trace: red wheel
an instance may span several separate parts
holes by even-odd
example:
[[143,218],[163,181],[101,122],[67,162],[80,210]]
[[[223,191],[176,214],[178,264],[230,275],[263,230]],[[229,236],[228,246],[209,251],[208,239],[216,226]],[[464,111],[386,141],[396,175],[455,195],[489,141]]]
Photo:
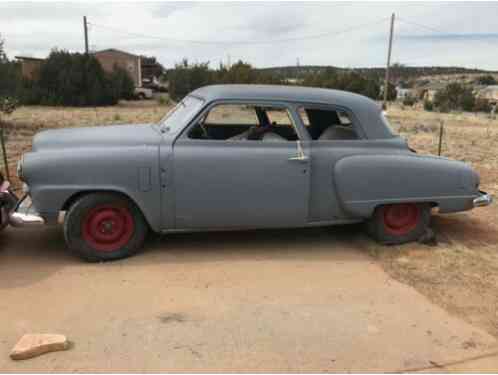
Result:
[[368,233],[378,241],[385,244],[400,244],[417,240],[426,233],[430,220],[431,206],[427,203],[400,203],[381,206],[377,207],[373,215],[367,222],[367,227]]
[[102,205],[90,210],[84,219],[82,225],[82,234],[84,239],[96,250],[109,252],[116,251],[129,242],[133,234],[134,228],[134,224],[132,216],[128,209],[129,208],[109,205]]
[[387,233],[398,236],[406,235],[416,228],[419,221],[421,212],[420,207],[416,204],[409,203],[405,204],[401,204],[387,205],[382,207],[382,211],[384,227]]
[[83,196],[72,205],[67,212],[64,224],[64,233],[69,250],[89,261],[100,261],[120,259],[134,254],[141,248],[148,230],[148,227],[141,212],[135,204],[128,199],[120,195],[111,193],[94,193]]

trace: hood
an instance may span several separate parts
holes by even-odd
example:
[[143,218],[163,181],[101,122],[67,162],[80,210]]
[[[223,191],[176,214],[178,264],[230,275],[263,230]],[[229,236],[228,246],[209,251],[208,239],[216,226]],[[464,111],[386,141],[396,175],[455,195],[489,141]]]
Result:
[[133,125],[100,126],[65,129],[48,130],[38,133],[33,140],[32,150],[34,152],[46,149],[56,149],[86,147],[106,147],[129,146],[135,146],[157,144],[161,138],[160,131],[151,124],[137,124]]

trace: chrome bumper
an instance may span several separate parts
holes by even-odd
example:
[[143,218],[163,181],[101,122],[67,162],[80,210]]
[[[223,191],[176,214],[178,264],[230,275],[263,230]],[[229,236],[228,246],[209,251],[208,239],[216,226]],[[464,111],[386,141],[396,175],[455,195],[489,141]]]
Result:
[[10,214],[15,208],[18,202],[18,198],[10,189],[10,185],[8,181],[4,181],[0,186],[0,230],[4,229],[10,221]]
[[26,195],[20,200],[14,210],[10,212],[9,219],[9,224],[15,227],[20,227],[36,225],[41,225],[45,224],[45,219],[36,212],[32,206],[30,197]]
[[481,195],[473,200],[473,206],[476,207],[481,207],[490,205],[493,201],[493,199],[491,195],[487,193],[480,191]]

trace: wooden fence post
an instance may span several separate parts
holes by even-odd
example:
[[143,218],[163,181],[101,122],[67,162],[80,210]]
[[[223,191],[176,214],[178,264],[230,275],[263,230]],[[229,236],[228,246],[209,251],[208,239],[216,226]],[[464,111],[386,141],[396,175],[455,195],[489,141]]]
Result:
[[438,156],[441,156],[442,148],[442,144],[444,132],[444,121],[441,121],[440,124],[439,139],[438,152]]

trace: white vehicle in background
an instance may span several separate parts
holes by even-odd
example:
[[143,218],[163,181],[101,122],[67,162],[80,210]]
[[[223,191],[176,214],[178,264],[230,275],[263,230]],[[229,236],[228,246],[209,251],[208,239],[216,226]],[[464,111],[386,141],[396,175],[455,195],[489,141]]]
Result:
[[149,88],[141,87],[136,87],[134,91],[134,94],[135,98],[140,100],[151,99],[153,98],[153,90]]

